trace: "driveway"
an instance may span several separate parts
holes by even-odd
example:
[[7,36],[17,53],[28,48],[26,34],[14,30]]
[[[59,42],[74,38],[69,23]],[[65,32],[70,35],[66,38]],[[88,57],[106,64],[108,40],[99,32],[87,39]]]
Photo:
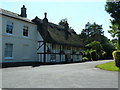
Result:
[[7,68],[1,69],[2,71],[2,87],[5,88],[118,88],[118,74],[117,72],[107,71],[96,68],[95,69],[95,65],[110,61],[112,60],[106,60],[104,61],[97,61],[81,63],[66,64],[52,65],[47,65],[35,67],[27,66],[21,67]]

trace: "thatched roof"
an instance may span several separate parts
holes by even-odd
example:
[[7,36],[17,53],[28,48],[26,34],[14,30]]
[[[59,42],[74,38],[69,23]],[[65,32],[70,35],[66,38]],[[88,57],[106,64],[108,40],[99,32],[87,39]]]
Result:
[[77,35],[73,29],[70,29],[66,30],[63,26],[57,25],[49,22],[45,22],[49,20],[46,19],[46,21],[44,20],[42,20],[37,17],[31,21],[35,22],[38,26],[38,30],[45,41],[46,42],[51,43],[55,43],[63,45],[73,46],[78,47],[83,47],[84,45],[82,41],[81,41],[79,36]]

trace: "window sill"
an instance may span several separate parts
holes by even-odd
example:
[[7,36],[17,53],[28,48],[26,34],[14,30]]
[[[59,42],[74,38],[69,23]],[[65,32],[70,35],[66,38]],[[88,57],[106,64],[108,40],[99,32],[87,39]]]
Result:
[[14,36],[14,35],[10,33],[6,33],[6,35]]
[[7,59],[8,61],[8,59],[11,60],[14,58],[12,57],[6,57],[3,59]]
[[23,36],[23,38],[30,38],[27,36]]

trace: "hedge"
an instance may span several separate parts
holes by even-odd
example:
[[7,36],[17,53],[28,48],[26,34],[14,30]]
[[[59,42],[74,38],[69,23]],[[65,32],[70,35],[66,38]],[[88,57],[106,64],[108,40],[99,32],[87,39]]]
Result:
[[120,68],[120,50],[117,50],[112,53],[113,54],[113,58],[115,61],[115,65]]

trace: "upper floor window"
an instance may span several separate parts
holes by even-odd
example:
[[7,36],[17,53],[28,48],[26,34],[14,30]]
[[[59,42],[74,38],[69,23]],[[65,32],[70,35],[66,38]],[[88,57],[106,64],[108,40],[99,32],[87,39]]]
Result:
[[12,52],[13,54],[13,44],[6,43],[5,46],[5,57],[13,57]]
[[28,26],[24,26],[23,29],[23,36],[28,36]]
[[6,25],[6,32],[12,34],[13,32],[13,22],[8,21]]

